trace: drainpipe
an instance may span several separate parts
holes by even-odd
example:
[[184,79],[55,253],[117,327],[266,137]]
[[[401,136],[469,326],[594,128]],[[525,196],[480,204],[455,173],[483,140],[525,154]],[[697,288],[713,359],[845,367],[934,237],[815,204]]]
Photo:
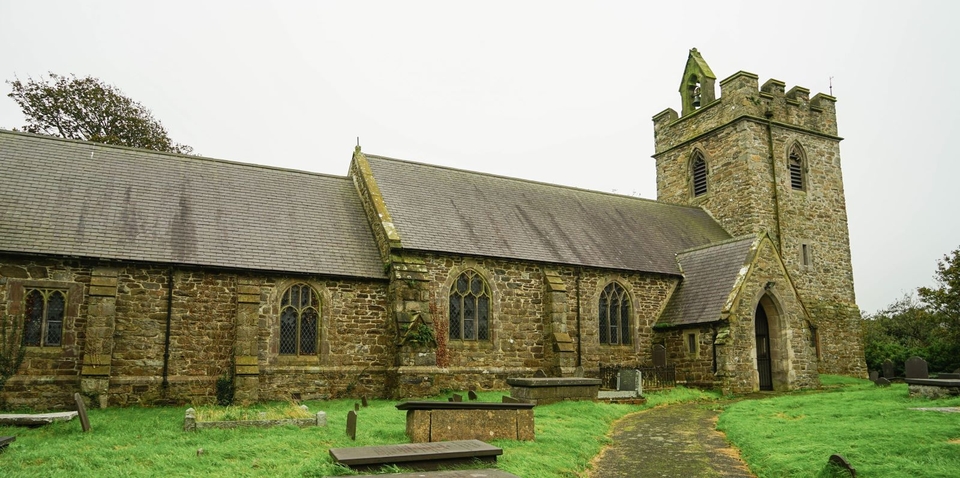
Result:
[[767,118],[765,123],[768,142],[768,156],[771,162],[773,181],[774,205],[774,215],[775,215],[778,249],[780,254],[784,254],[783,247],[783,242],[781,230],[781,224],[779,196],[778,192],[779,188],[776,170],[776,161],[774,157],[771,118],[774,116],[772,110],[767,109],[763,115]]
[[712,327],[713,334],[712,347],[712,371],[715,375],[718,369],[717,358],[717,347],[716,343],[718,332],[717,324],[713,324]]
[[576,362],[578,367],[582,367],[582,341],[581,318],[581,292],[580,283],[582,267],[578,267],[575,271],[576,310],[577,338],[577,358]]
[[169,387],[168,374],[168,368],[170,353],[170,337],[172,317],[172,298],[174,283],[174,268],[170,267],[168,275],[168,285],[167,290],[168,296],[167,305],[166,328],[163,358],[162,383],[162,388],[165,392]]

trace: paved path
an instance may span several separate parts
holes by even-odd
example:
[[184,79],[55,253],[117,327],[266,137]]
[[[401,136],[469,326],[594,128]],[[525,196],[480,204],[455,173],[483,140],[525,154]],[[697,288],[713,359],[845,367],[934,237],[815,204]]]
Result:
[[696,477],[754,477],[740,458],[738,451],[727,444],[723,434],[715,430],[716,420],[719,414],[719,402],[671,405],[652,409],[627,416],[614,424],[612,435],[613,444],[605,449],[594,461],[590,478]]

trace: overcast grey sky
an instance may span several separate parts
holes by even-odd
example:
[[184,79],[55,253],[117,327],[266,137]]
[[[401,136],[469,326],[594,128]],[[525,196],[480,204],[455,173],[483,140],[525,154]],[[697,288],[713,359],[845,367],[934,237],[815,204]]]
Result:
[[[357,136],[367,153],[649,198],[656,197],[651,116],[668,107],[680,110],[678,88],[688,49],[697,47],[720,80],[742,69],[760,75],[760,83],[773,78],[828,94],[831,76],[836,98],[857,297],[861,308],[872,313],[919,286],[932,284],[937,259],[960,246],[958,183],[960,164],[952,145],[960,123],[958,2],[819,2],[497,2],[315,2],[167,1],[163,2],[0,0],[0,79],[55,73],[97,76],[152,110],[174,139],[209,157],[345,175]],[[23,126],[24,118],[13,100],[0,96],[0,129]]]

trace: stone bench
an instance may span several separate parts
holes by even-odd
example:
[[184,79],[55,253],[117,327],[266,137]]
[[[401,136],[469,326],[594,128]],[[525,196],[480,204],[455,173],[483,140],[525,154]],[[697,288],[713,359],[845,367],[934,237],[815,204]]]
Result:
[[474,439],[485,441],[496,439],[527,440],[535,440],[533,409],[534,404],[528,403],[453,402],[427,401],[406,401],[396,405],[397,409],[406,411],[406,433],[412,442],[416,443]]
[[454,465],[467,464],[478,461],[495,464],[498,456],[503,454],[502,449],[478,440],[461,440],[432,443],[420,443],[392,445],[340,448],[331,448],[329,452],[334,462],[344,465],[356,470],[374,470],[386,465],[392,465],[420,470],[436,470]]
[[601,380],[593,378],[559,377],[536,377],[532,378],[508,378],[507,382],[511,387],[511,396],[529,403],[538,404],[547,404],[565,400],[582,400],[593,401],[597,400],[600,387]]

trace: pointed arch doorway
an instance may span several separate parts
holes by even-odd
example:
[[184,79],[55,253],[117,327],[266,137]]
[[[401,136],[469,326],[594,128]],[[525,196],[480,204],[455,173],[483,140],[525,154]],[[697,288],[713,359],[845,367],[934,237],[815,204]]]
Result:
[[770,330],[769,323],[766,311],[762,303],[758,303],[755,315],[756,359],[760,390],[773,390],[772,363],[770,340]]

